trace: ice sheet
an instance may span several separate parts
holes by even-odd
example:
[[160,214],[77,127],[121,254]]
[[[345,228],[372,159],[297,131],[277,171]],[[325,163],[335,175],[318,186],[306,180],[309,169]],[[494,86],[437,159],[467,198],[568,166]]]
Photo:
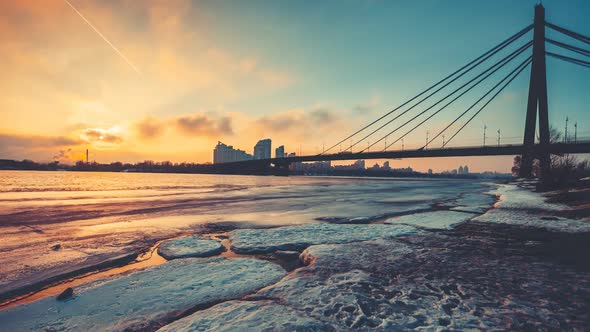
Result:
[[419,213],[389,219],[384,222],[387,224],[403,224],[431,229],[450,229],[475,217],[475,215],[470,213],[450,211],[435,211],[431,212]]
[[232,250],[241,253],[259,253],[270,252],[278,250],[301,250],[311,245],[318,244],[343,243],[364,241],[382,238],[389,238],[413,234],[420,232],[416,228],[405,225],[394,225],[372,224],[367,225],[349,224],[309,224],[300,226],[291,226],[268,229],[241,229],[230,232],[230,238],[232,242]]
[[199,305],[237,298],[280,280],[285,274],[284,270],[276,264],[256,259],[228,259],[217,257],[208,259],[200,258],[177,259],[149,269],[105,282],[99,282],[80,290],[76,290],[72,299],[61,301],[52,298],[48,298],[0,311],[0,325],[4,331],[62,331],[66,330],[85,331],[107,331],[138,330],[157,327],[168,322],[183,311]]
[[307,316],[289,307],[274,303],[270,301],[229,301],[198,312],[163,327],[157,332],[170,332],[209,331],[221,332],[246,331],[336,331],[331,326],[313,318]]

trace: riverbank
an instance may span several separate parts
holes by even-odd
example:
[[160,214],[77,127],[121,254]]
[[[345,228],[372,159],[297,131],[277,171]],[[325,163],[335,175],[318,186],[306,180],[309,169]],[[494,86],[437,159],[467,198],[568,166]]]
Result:
[[[21,330],[42,328],[119,330],[124,328],[174,331],[196,327],[212,330],[232,330],[251,327],[261,328],[322,330],[440,328],[566,329],[587,327],[590,295],[589,265],[582,255],[589,247],[590,225],[584,219],[569,219],[562,216],[569,208],[561,204],[544,202],[546,198],[510,183],[481,195],[460,195],[452,200],[437,202],[431,210],[378,219],[352,218],[345,224],[317,223],[269,228],[235,228],[235,223],[211,224],[205,233],[216,233],[207,237],[173,243],[166,254],[170,261],[131,274],[127,273],[75,287],[73,297],[63,301],[48,298],[0,311],[0,326]],[[222,256],[217,258],[185,258],[204,252]],[[214,269],[225,270],[223,276],[209,273],[209,268]],[[151,287],[152,278],[160,281],[159,287]],[[94,314],[98,308],[106,311],[98,315]],[[152,301],[164,302],[153,308]],[[60,313],[47,315],[47,311]]]

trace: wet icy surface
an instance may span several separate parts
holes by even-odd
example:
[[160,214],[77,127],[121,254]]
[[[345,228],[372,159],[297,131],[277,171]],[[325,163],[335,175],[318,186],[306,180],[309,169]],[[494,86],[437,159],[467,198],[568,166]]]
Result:
[[195,235],[193,236],[187,236],[165,241],[162,242],[158,247],[158,253],[167,259],[194,257],[208,257],[223,252],[225,249],[222,244],[218,241],[206,238],[200,235]]
[[472,192],[461,195],[461,197],[454,201],[454,206],[450,210],[476,213],[480,214],[490,209],[496,200],[496,195],[492,193],[476,192]]
[[475,215],[471,213],[448,211],[434,211],[432,212],[419,213],[387,219],[384,223],[387,224],[404,224],[424,228],[437,230],[450,229],[475,217]]
[[453,211],[471,213],[476,214],[480,214],[485,212],[489,210],[490,209],[492,204],[488,205],[479,205],[463,206],[459,206],[451,207],[450,210]]
[[268,229],[242,229],[233,231],[229,233],[232,250],[239,253],[265,253],[280,250],[302,250],[311,245],[318,244],[341,243],[365,241],[382,238],[389,238],[418,233],[420,231],[411,226],[403,225],[394,225],[372,224],[367,225],[351,224],[309,224],[300,226],[290,226]]
[[[427,210],[440,201],[451,201],[462,195],[484,191],[487,185],[471,180],[419,179],[379,179],[357,178],[231,176],[184,174],[151,174],[133,173],[0,171],[0,253],[0,299],[8,292],[83,268],[94,268],[99,264],[111,264],[116,258],[141,252],[159,240],[194,232],[202,232],[206,224],[231,224],[238,228],[264,227],[316,223],[320,220],[343,222],[365,223],[382,217]],[[60,245],[60,249],[52,250],[54,245]]]
[[[126,199],[124,194],[110,192],[95,202],[84,195],[74,199],[85,203],[69,208],[45,201],[49,223],[44,224],[33,210],[20,210],[19,204],[40,205],[26,193],[0,194],[0,208],[9,206],[10,211],[34,216],[22,225],[14,225],[15,215],[6,212],[11,224],[3,228],[7,240],[0,245],[0,278],[0,285],[9,288],[17,280],[30,278],[38,268],[46,274],[111,257],[144,247],[149,240],[205,229],[200,226],[204,221],[253,229],[237,229],[228,234],[237,253],[275,253],[258,258],[296,260],[299,251],[304,266],[288,274],[275,263],[251,258],[180,258],[143,271],[75,288],[73,299],[60,301],[50,298],[0,311],[0,330],[14,331],[117,330],[155,330],[168,323],[161,331],[309,330],[397,330],[420,329],[582,330],[589,323],[590,283],[586,256],[589,242],[586,235],[554,232],[577,232],[589,229],[585,222],[555,217],[566,206],[545,203],[543,197],[512,185],[504,185],[489,194],[483,193],[486,184],[463,181],[433,182],[409,180],[297,179],[290,183],[273,183],[274,179],[238,177],[227,183],[184,187],[187,177],[183,177],[182,185],[173,189],[141,189],[140,196]],[[159,252],[170,258],[210,254],[221,247],[219,242],[196,236],[162,242]],[[78,208],[85,213],[111,213],[116,216],[78,221]],[[121,217],[136,210],[157,214],[158,218]],[[478,211],[488,211],[496,195],[503,196],[497,208],[472,221]],[[52,193],[52,200],[66,205],[67,195]],[[403,215],[378,224],[367,224],[394,215]],[[31,261],[35,268],[21,268],[19,264]],[[274,225],[283,227],[254,229]]]
[[108,281],[89,285],[86,289],[76,290],[72,299],[61,301],[52,298],[48,298],[0,311],[0,327],[6,331],[113,331],[152,329],[170,321],[186,310],[199,305],[210,304],[223,300],[235,299],[278,281],[287,273],[276,264],[260,260],[239,258],[231,259],[218,258],[197,258],[177,259],[152,268]]
[[540,194],[518,186],[513,184],[499,185],[497,190],[491,192],[500,196],[500,200],[497,204],[497,208],[493,209],[482,215],[474,219],[475,221],[517,225],[521,226],[543,228],[553,231],[578,233],[576,232],[590,232],[590,223],[584,221],[564,218],[554,216],[552,212],[557,212],[566,210],[570,207],[560,204],[546,202],[546,198]]
[[310,317],[290,307],[285,306],[269,301],[229,301],[198,312],[161,328],[158,332],[222,331],[230,332],[237,331],[336,331],[332,326]]

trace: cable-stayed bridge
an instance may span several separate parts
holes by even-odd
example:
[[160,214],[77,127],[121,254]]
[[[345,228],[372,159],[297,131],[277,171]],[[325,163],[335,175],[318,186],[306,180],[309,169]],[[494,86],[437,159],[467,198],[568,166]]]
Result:
[[[530,178],[534,159],[539,159],[542,175],[550,172],[550,154],[590,153],[590,141],[565,138],[564,142],[551,142],[547,96],[546,57],[551,57],[586,69],[590,68],[590,49],[578,45],[590,45],[590,37],[546,21],[544,7],[540,4],[535,7],[534,22],[517,32],[450,74],[408,100],[337,142],[319,154],[314,155],[254,160],[217,164],[213,166],[222,172],[240,169],[252,170],[266,168],[272,165],[283,168],[294,162],[367,159],[388,159],[434,157],[513,155],[522,155],[521,176]],[[529,66],[530,76],[524,133],[522,144],[502,145],[485,145],[460,147],[448,147],[450,143],[508,87]],[[443,124],[443,129],[426,138],[424,146],[416,149],[393,150],[393,146],[421,128],[429,121],[455,104],[478,86],[490,86],[461,113],[451,121]],[[545,37],[546,28],[556,31],[563,41]],[[546,43],[563,52],[559,53],[546,51]],[[442,147],[433,148],[431,143],[442,138]],[[532,41],[525,38],[532,30]],[[345,149],[338,152],[334,151],[338,147],[342,148],[344,143]],[[539,140],[535,140],[538,122]],[[495,74],[505,72],[498,80]],[[376,152],[377,146],[385,146],[382,150]],[[361,148],[361,143],[372,142]]]

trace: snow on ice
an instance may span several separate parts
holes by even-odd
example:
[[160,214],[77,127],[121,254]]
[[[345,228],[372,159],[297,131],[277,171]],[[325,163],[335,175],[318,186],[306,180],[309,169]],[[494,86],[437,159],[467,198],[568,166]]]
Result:
[[358,243],[311,246],[302,253],[302,259],[310,265],[295,271],[277,283],[258,292],[257,296],[275,299],[282,304],[307,313],[307,315],[331,325],[337,330],[359,329],[364,330],[375,328],[381,330],[402,330],[419,327],[433,328],[439,325],[438,319],[447,316],[439,301],[435,301],[429,296],[425,297],[411,298],[396,286],[395,279],[400,270],[403,270],[404,256],[412,253],[415,249],[403,243],[392,240],[378,240]]
[[[489,239],[463,238],[436,233],[401,238],[354,243],[310,246],[300,256],[308,265],[291,273],[277,283],[258,291],[252,298],[270,299],[332,326],[336,331],[361,330],[382,330],[403,331],[412,329],[431,330],[482,330],[504,327],[508,329],[539,328],[559,329],[572,320],[571,315],[584,315],[584,285],[581,291],[563,311],[563,292],[575,292],[585,274],[557,268],[559,264],[539,261],[527,255],[500,257],[490,251],[503,251],[506,244],[501,241],[494,242]],[[567,279],[566,284],[551,279],[549,271]],[[514,253],[523,244],[509,244],[508,252]],[[486,264],[480,263],[483,256]]]
[[566,205],[545,202],[545,198],[539,194],[517,186],[509,184],[510,185],[499,185],[497,190],[490,192],[500,196],[500,200],[497,204],[497,208],[490,210],[486,213],[474,219],[473,221],[509,224],[528,227],[535,227],[544,228],[551,231],[566,232],[574,233],[577,232],[590,232],[590,223],[579,220],[555,217],[553,213],[569,209]]

